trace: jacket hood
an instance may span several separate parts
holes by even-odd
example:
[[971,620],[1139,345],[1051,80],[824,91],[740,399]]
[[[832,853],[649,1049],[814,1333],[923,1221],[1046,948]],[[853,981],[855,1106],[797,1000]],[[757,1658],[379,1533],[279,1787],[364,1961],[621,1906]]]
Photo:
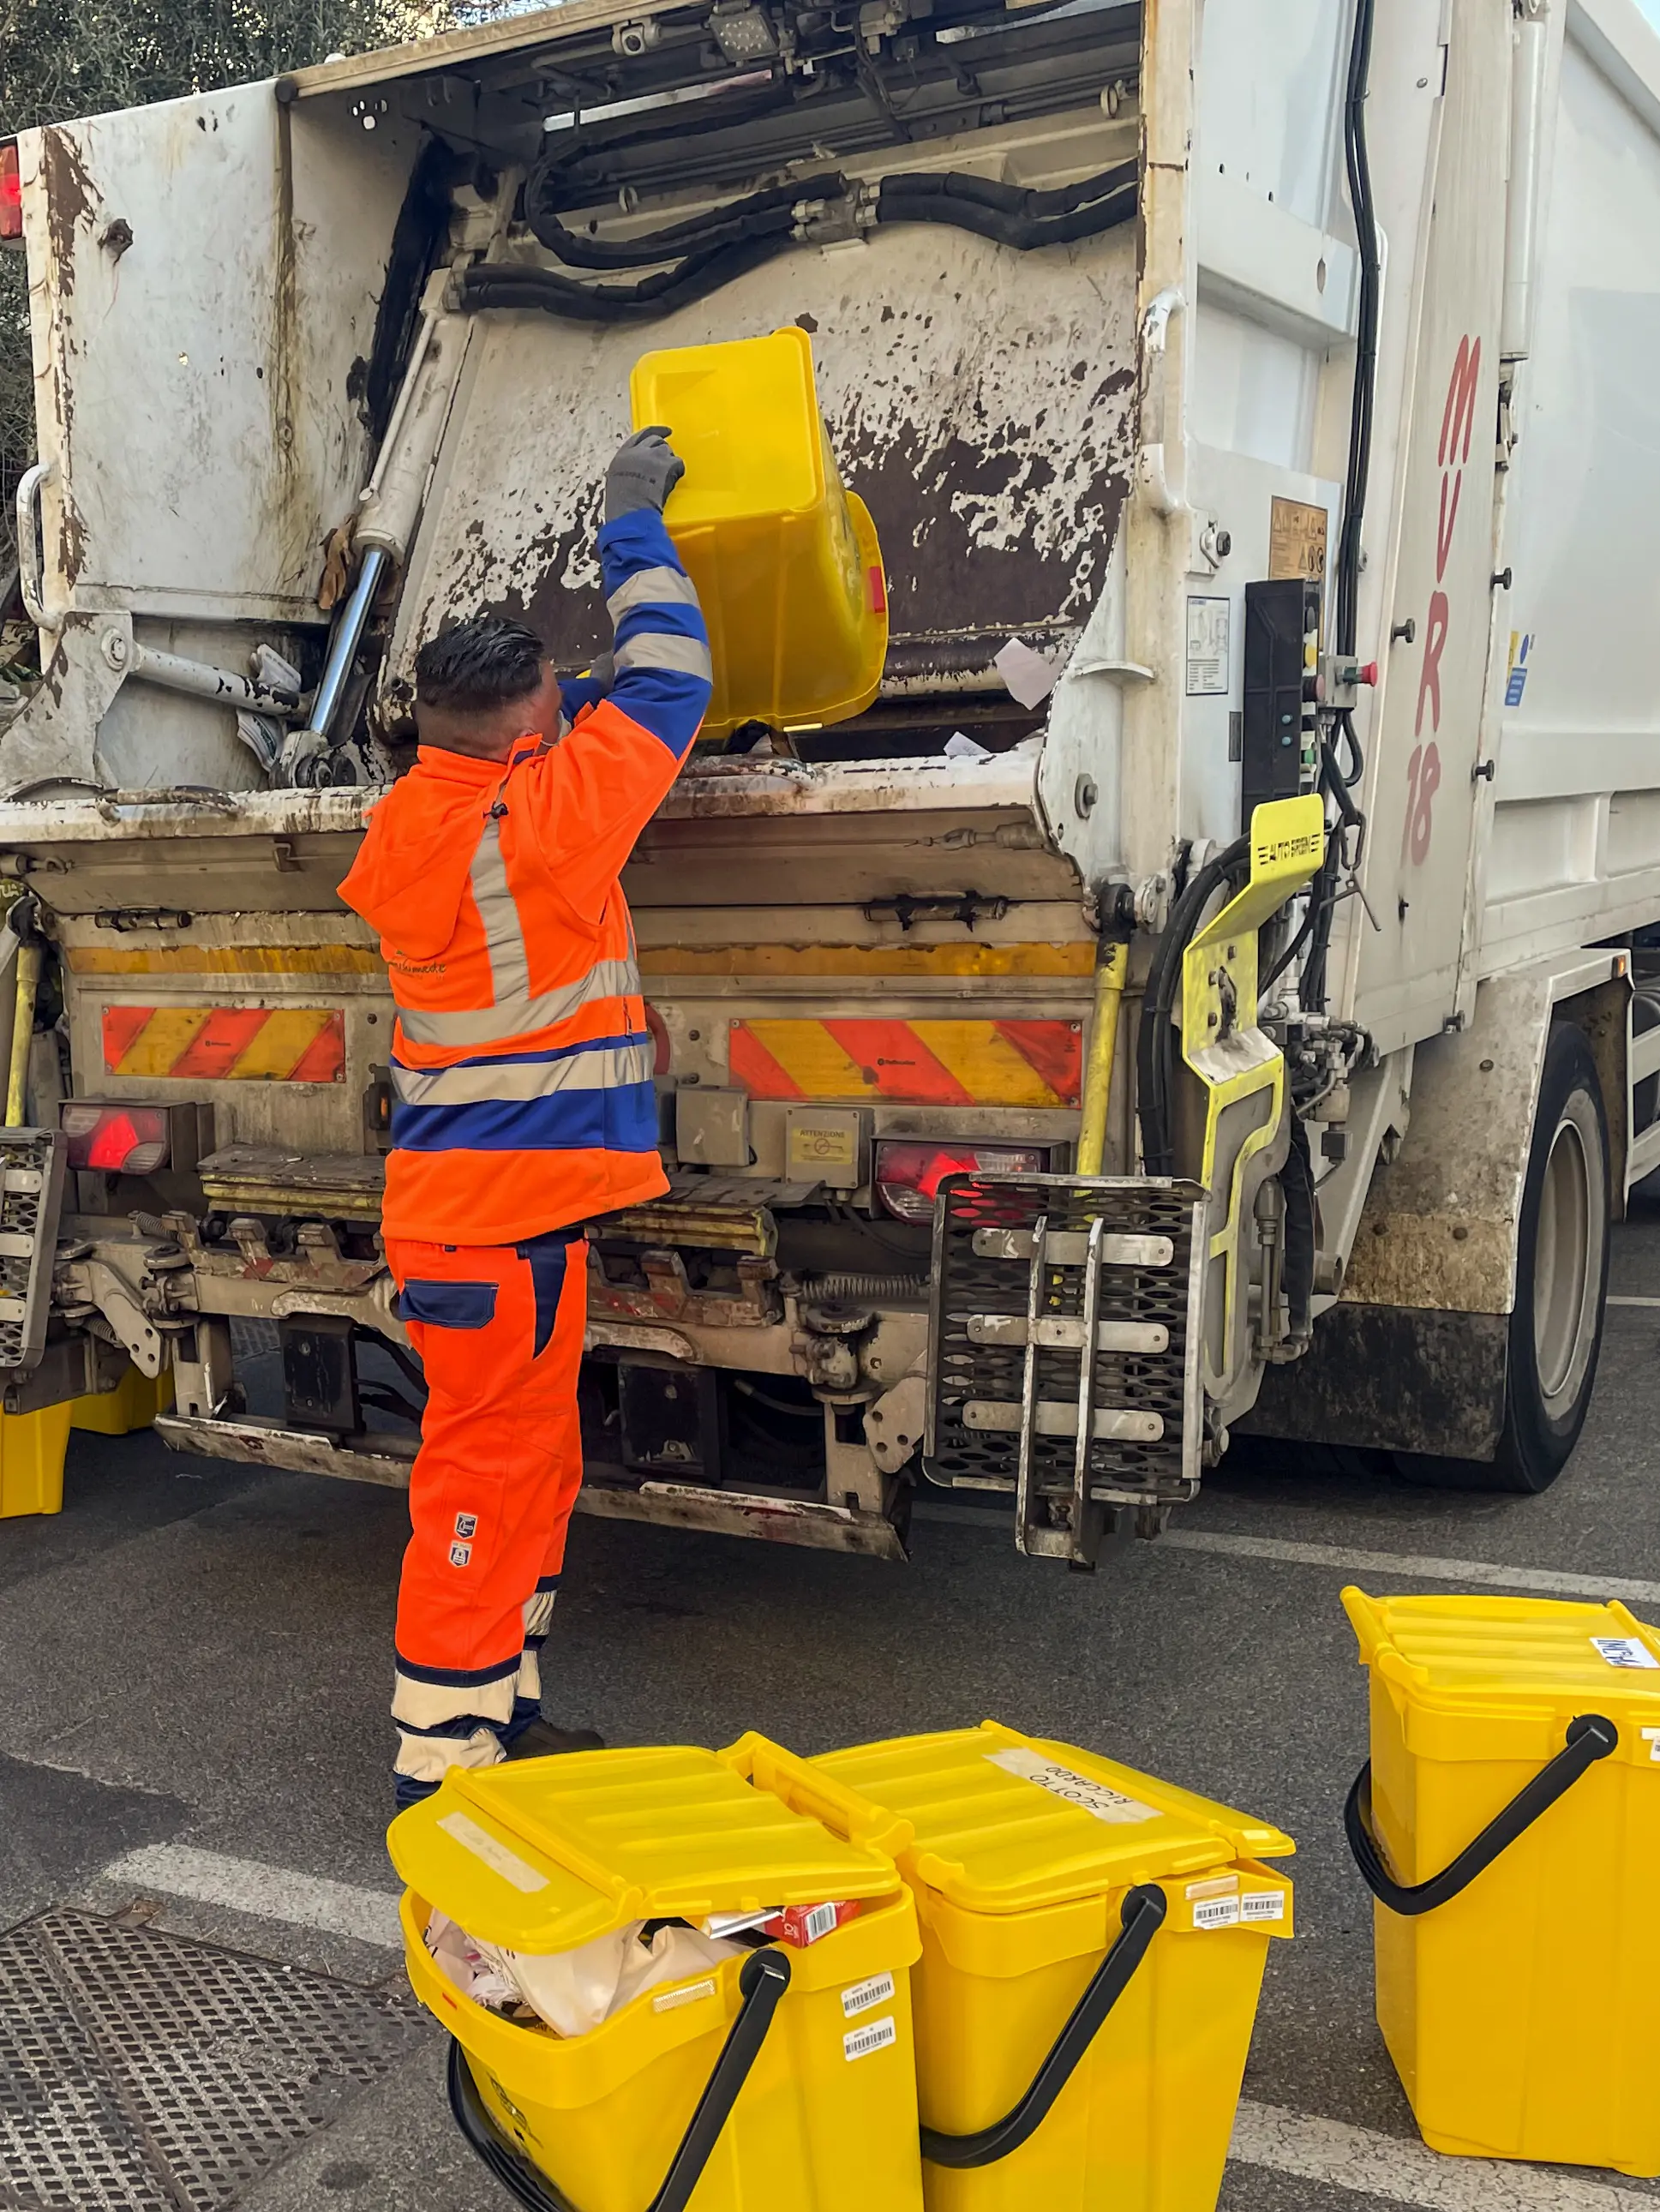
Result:
[[373,809],[357,859],[339,887],[341,898],[377,931],[387,949],[417,961],[435,958],[453,940],[484,814],[503,773],[501,765],[445,756],[441,767],[423,751],[412,770]]

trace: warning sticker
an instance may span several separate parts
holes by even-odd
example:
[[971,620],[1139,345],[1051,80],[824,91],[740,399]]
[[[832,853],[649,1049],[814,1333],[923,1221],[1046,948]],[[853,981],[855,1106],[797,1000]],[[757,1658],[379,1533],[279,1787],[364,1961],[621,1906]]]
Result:
[[1225,598],[1189,596],[1187,602],[1186,664],[1186,694],[1189,696],[1225,696],[1228,691],[1231,644],[1231,602]]
[[1614,1667],[1628,1669],[1660,1670],[1660,1659],[1640,1638],[1634,1637],[1593,1637],[1590,1640],[1606,1662]]
[[1246,1893],[1242,1901],[1243,1919],[1246,1922],[1280,1922],[1285,1918],[1286,1897],[1281,1891]]
[[1319,582],[1324,578],[1327,566],[1329,519],[1325,507],[1275,496],[1271,505],[1268,575],[1271,580],[1301,578]]
[[851,2062],[896,2044],[897,2038],[897,2023],[891,2015],[847,2032],[843,2038],[844,2058]]
[[714,1994],[717,1985],[714,1978],[709,1978],[662,1992],[654,1998],[653,2008],[655,2012],[663,2013],[700,2001]]
[[1237,1926],[1241,1921],[1241,1899],[1236,1895],[1195,1901],[1193,1908],[1193,1926],[1196,1931]]
[[841,1993],[841,2003],[845,2017],[851,2019],[877,2005],[892,2001],[895,1992],[894,1978],[891,1973],[885,1972],[845,1989]]
[[1128,1824],[1161,1818],[1159,1810],[1091,1778],[1067,1768],[1023,1747],[986,1754],[990,1763],[1041,1788],[1108,1824]]

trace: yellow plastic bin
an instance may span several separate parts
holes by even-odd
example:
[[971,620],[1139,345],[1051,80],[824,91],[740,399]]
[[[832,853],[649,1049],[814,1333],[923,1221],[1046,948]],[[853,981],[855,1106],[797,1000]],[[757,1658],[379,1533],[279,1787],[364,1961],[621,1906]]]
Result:
[[881,1808],[892,1824],[863,1828],[895,1855],[916,1897],[922,1945],[914,1986],[926,2202],[930,2212],[1052,2212],[1098,2205],[1120,2212],[1211,2212],[1219,2194],[1270,1938],[1292,1934],[1291,1883],[1261,1861],[1291,1854],[1294,1844],[1278,1829],[1083,1750],[1030,1738],[989,1722],[976,1729],[904,1739],[835,1753],[812,1762],[818,1773],[849,1793],[849,1808]]
[[[450,1773],[435,1796],[394,1820],[387,1840],[407,1891],[401,1905],[408,1971],[416,1994],[452,2033],[451,2104],[475,2148],[520,2202],[542,2212],[639,2212],[683,2206],[694,2188],[699,2212],[921,2212],[909,1980],[918,1947],[914,1905],[891,1860],[867,1843],[832,1831],[751,1779],[753,1754],[672,1748],[592,1753]],[[635,1920],[684,1918],[854,1901],[858,1914],[801,1948],[773,1943],[684,1983],[647,1991],[589,2033],[569,2039],[495,2014],[463,1995],[429,1954],[422,1936],[435,1906],[483,1942],[540,1954],[574,1948]]]
[[67,1401],[24,1414],[0,1414],[0,1518],[58,1513],[62,1508],[64,1463],[71,1422],[71,1405]]
[[1353,1850],[1374,1895],[1377,2021],[1426,2142],[1444,2153],[1607,2166],[1634,2176],[1660,2174],[1660,2094],[1655,2087],[1655,1990],[1660,1987],[1660,1918],[1653,1901],[1660,1869],[1660,1635],[1620,1606],[1461,1595],[1372,1599],[1353,1587],[1341,1594],[1371,1677],[1371,1757],[1351,1792],[1345,1819]]
[[115,1386],[107,1391],[83,1395],[72,1401],[72,1425],[75,1429],[110,1437],[123,1436],[151,1426],[158,1414],[173,1406],[173,1377],[168,1368],[152,1379],[131,1361]]
[[753,719],[782,729],[824,726],[858,714],[876,697],[889,635],[886,587],[875,527],[861,501],[844,490],[818,409],[809,336],[794,325],[759,338],[649,352],[635,365],[630,390],[635,427],[664,424],[688,471],[667,502],[665,520],[680,557],[697,587],[711,642],[714,690],[701,734],[713,739]]

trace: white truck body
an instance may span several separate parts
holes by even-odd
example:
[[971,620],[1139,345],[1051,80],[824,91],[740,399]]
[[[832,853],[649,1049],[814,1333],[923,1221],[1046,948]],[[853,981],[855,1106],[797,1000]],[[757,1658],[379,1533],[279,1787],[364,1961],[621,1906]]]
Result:
[[[1237,1284],[1195,1262],[1191,1317],[1206,1388],[1180,1474],[1097,1482],[1094,1501],[1153,1530],[1236,1426],[1478,1467],[1505,1460],[1517,1414],[1518,1310],[1565,1344],[1556,1401],[1577,1432],[1600,1328],[1606,1218],[1660,1158],[1642,933],[1660,922],[1660,754],[1647,639],[1660,455],[1646,413],[1660,304],[1660,42],[1629,0],[1389,0],[1371,27],[1364,113],[1372,199],[1357,209],[1352,171],[1356,0],[1164,0],[1053,9],[866,4],[851,30],[794,8],[581,0],[265,84],[27,133],[20,142],[40,439],[19,518],[45,680],[0,734],[0,865],[37,896],[62,978],[67,1087],[76,1098],[210,1108],[207,1161],[155,1186],[84,1171],[71,1181],[49,1357],[8,1405],[69,1388],[88,1332],[178,1377],[173,1443],[398,1480],[410,1449],[385,1431],[238,1414],[226,1320],[327,1316],[402,1340],[374,1235],[392,1000],[373,943],[335,895],[375,789],[406,759],[411,659],[443,618],[486,605],[528,617],[570,667],[603,641],[591,533],[641,350],[807,327],[832,445],[882,535],[894,632],[881,699],[860,723],[690,765],[629,869],[678,1211],[597,1233],[590,1348],[608,1373],[730,1378],[823,1424],[822,1456],[800,1481],[722,1477],[712,1429],[629,1450],[592,1508],[891,1553],[916,1479],[1014,1490],[1026,1549],[1089,1549],[1058,1504],[1048,1541],[1024,1471],[918,1457],[942,1387],[927,1239],[885,1216],[873,1148],[896,1142],[1034,1149],[1054,1173],[1075,1165],[1102,917],[1114,900],[1131,943],[1103,1165],[1121,1187],[1143,1177],[1134,1013],[1183,884],[1239,836],[1263,727],[1246,655],[1264,584],[1312,584],[1328,697],[1311,708],[1365,829],[1339,836],[1324,993],[1298,1004],[1296,960],[1232,1042],[1261,1073],[1293,1072],[1247,1140],[1189,1084],[1173,1140],[1177,1176],[1212,1184],[1201,1234],[1241,1255]],[[547,268],[520,191],[550,164],[571,230],[623,240],[781,181],[955,173],[1048,194],[1131,164],[1134,220],[1030,251],[935,222],[849,223],[806,210],[800,241],[700,298],[642,321],[462,303],[465,270]],[[356,783],[273,789],[222,686],[267,645],[301,671],[304,721],[345,581],[378,546],[386,574],[327,754]],[[1607,1157],[1561,1166],[1547,1060],[1565,1023],[1594,1060]],[[1313,1147],[1312,1338],[1282,1316],[1275,1188]],[[1359,380],[1373,398],[1350,640],[1334,642]],[[1022,710],[994,659],[1017,637],[1062,671],[1045,699]],[[1297,882],[1261,944],[1283,951],[1309,911]],[[52,1121],[56,1061],[36,1043],[33,1117]],[[988,738],[992,758],[944,752],[957,727]]]

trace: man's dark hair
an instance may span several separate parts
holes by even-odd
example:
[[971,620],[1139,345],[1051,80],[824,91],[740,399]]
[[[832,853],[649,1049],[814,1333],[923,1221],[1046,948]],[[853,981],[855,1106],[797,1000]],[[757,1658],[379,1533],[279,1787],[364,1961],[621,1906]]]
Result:
[[445,629],[422,647],[416,660],[417,697],[420,706],[462,714],[488,714],[533,695],[542,681],[545,648],[526,627],[501,616],[480,614]]

